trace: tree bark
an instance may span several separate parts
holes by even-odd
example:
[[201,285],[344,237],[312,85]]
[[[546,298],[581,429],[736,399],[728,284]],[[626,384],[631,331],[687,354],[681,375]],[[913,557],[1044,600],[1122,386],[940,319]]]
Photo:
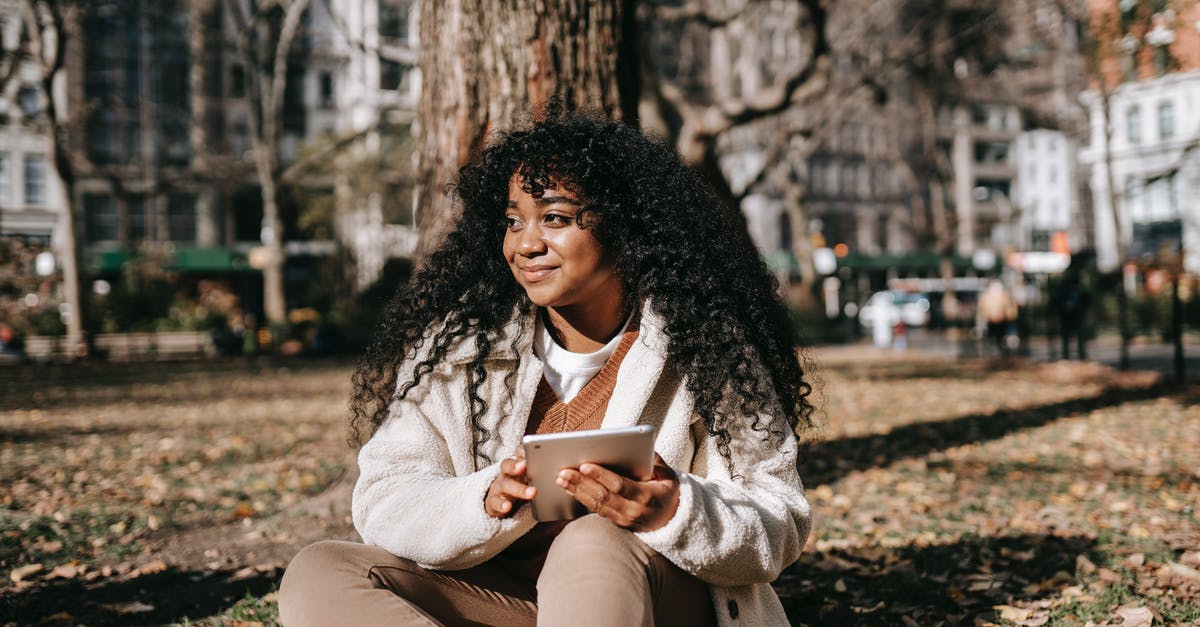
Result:
[[[80,246],[76,234],[75,171],[70,152],[70,128],[72,121],[66,110],[66,104],[56,97],[55,85],[65,64],[68,42],[78,34],[74,3],[46,0],[26,0],[23,4],[25,25],[29,38],[24,51],[39,67],[46,128],[50,136],[49,160],[62,186],[62,213],[60,220],[58,255],[63,274],[64,303],[68,305],[66,344],[67,359],[72,359],[87,354],[90,340],[86,334],[86,292],[80,269]],[[6,80],[20,77],[20,71],[5,75]],[[17,56],[13,61],[15,69],[22,62]]]
[[420,8],[422,90],[418,110],[417,141],[417,223],[419,241],[415,257],[416,263],[436,247],[455,220],[458,212],[447,192],[459,169],[484,145],[491,133],[508,130],[543,114],[552,97],[568,110],[582,109],[636,124],[638,76],[633,0],[563,0],[555,3],[536,0],[422,0]]
[[1132,333],[1130,328],[1128,296],[1125,289],[1124,268],[1126,253],[1122,230],[1122,222],[1118,203],[1119,199],[1114,183],[1112,149],[1111,151],[1112,133],[1110,91],[1102,79],[1099,83],[1100,104],[1104,120],[1104,173],[1106,178],[1107,192],[1114,230],[1114,242],[1117,254],[1118,298],[1118,321],[1120,336],[1119,368],[1124,371],[1130,367],[1130,346]]

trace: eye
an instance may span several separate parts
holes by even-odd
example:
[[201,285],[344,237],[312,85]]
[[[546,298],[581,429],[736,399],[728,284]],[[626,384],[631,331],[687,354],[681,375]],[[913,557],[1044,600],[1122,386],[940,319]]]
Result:
[[522,225],[521,221],[517,218],[512,216],[506,216],[505,219],[506,227],[511,230],[519,229]]
[[543,219],[544,223],[551,226],[566,226],[572,224],[574,220],[573,216],[555,213],[547,213]]

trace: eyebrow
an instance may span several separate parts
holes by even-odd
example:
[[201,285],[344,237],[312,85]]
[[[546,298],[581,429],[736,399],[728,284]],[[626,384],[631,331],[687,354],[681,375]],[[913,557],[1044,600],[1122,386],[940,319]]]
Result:
[[[535,205],[542,207],[549,205],[562,203],[577,206],[581,205],[580,201],[574,198],[563,196],[545,196],[535,199]],[[508,200],[508,207],[512,208],[516,206],[516,201],[512,200]]]

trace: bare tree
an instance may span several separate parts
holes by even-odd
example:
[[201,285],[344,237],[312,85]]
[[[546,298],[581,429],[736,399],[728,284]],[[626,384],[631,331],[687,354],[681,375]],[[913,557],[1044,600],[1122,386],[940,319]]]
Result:
[[63,275],[64,301],[68,308],[66,318],[67,334],[65,350],[70,359],[85,352],[85,303],[79,264],[80,248],[76,232],[77,216],[74,192],[76,168],[70,153],[70,127],[72,120],[63,97],[65,91],[62,87],[68,41],[78,35],[75,17],[80,3],[66,0],[23,0],[21,18],[25,36],[14,52],[0,51],[0,91],[6,91],[9,81],[20,80],[22,57],[36,65],[42,110],[32,123],[49,135],[50,159],[63,186],[63,204],[58,231],[59,243],[58,253]]
[[284,227],[279,212],[279,192],[286,172],[281,164],[280,147],[285,90],[293,46],[311,0],[223,0],[236,25],[235,42],[247,73],[247,93],[253,108],[249,123],[256,172],[261,192],[263,209],[262,242],[267,251],[263,269],[264,287],[264,314],[269,323],[279,323],[286,320],[286,301],[283,274],[285,261],[284,242]]
[[638,85],[633,0],[562,0],[554,3],[537,0],[422,0],[420,7],[422,93],[418,109],[417,222],[419,237],[417,259],[435,247],[457,214],[445,192],[459,168],[484,144],[489,133],[506,130],[523,121],[529,111],[538,116],[553,97],[569,109],[584,107],[627,122],[636,122]]

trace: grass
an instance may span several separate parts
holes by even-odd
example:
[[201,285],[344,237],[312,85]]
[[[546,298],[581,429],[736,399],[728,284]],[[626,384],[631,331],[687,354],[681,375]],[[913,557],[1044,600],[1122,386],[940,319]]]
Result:
[[[939,623],[1004,622],[995,606],[1012,607],[1055,624],[1119,623],[1121,606],[1146,606],[1168,623],[1200,621],[1200,585],[1170,572],[1172,563],[1200,569],[1200,405],[1198,392],[1147,388],[1151,380],[1086,364],[1033,364],[868,357],[825,362],[820,370],[824,421],[816,440],[806,445],[800,467],[817,520],[806,553],[776,584],[795,623],[817,624]],[[221,367],[188,365],[171,374],[149,366],[85,372],[66,370],[0,380],[0,391],[33,392],[0,403],[0,571],[39,561],[47,568],[76,559],[92,573],[111,563],[171,557],[141,552],[149,541],[211,526],[239,535],[243,518],[277,516],[321,491],[354,461],[343,428],[349,369],[340,363],[284,368],[234,364]],[[158,605],[162,622],[202,625],[278,622],[273,573],[250,594],[230,583],[204,611],[161,608],[172,587],[134,597]],[[58,584],[47,579],[16,587],[4,578],[0,595],[19,600]],[[116,577],[88,580],[83,590],[122,592]],[[224,555],[231,570],[256,565],[252,556]],[[177,563],[184,576],[206,577],[206,564]],[[38,622],[44,616],[20,605],[15,623]],[[298,546],[327,536],[293,538]]]

